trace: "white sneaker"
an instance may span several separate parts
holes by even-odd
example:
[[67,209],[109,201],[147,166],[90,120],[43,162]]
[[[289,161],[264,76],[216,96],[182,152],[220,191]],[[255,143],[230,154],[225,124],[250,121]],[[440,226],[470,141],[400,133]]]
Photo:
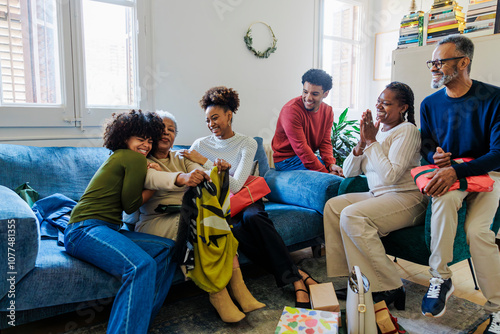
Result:
[[500,311],[496,311],[498,312],[491,313],[490,316],[490,322],[489,324],[483,333],[483,334],[487,334],[500,333]]

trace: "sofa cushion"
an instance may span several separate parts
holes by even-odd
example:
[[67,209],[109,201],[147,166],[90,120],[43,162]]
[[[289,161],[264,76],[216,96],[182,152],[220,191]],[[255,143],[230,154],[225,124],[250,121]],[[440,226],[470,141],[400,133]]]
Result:
[[263,145],[263,139],[260,137],[255,137],[253,138],[257,141],[258,147],[255,156],[254,160],[258,161],[259,175],[263,176],[268,172],[270,168],[268,159]]
[[40,199],[56,193],[60,193],[76,201],[81,197],[94,174],[101,165],[110,155],[110,151],[106,148],[90,147],[38,147],[4,144],[0,144],[0,184],[13,189],[26,182],[40,194]]
[[323,225],[323,216],[314,210],[298,206],[270,202],[266,202],[265,207],[266,211],[273,222],[275,227],[290,251],[294,251],[309,246],[323,243],[323,236],[324,232]]
[[270,201],[274,202],[299,206],[315,210],[322,215],[325,204],[330,198],[337,196],[339,186],[343,178],[336,175],[307,170],[289,171],[278,171],[271,169],[265,174],[265,179],[271,189],[271,193],[266,196]]
[[[120,280],[108,274],[102,270],[88,263],[75,258],[66,253],[65,248],[57,245],[57,240],[47,239],[41,241],[35,268],[16,285],[16,310],[25,310],[62,304],[67,304],[111,297],[115,296],[121,284]],[[9,301],[5,298],[0,301],[0,309],[5,310]]]
[[[27,203],[13,191],[3,186],[0,186],[0,259],[2,259],[2,269],[0,273],[0,300],[10,291],[11,283],[18,282],[35,267],[35,263],[37,256],[40,238],[35,215]],[[15,300],[17,301],[17,295]]]

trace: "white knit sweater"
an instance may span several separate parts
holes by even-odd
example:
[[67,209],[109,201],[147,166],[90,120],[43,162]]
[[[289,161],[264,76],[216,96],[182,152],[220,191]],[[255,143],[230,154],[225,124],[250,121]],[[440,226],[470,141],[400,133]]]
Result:
[[421,140],[420,133],[415,125],[407,122],[404,122],[386,132],[379,131],[376,137],[377,141],[366,147],[362,155],[356,156],[351,152],[347,159],[345,160],[343,168],[345,177],[352,177],[364,173],[367,178],[370,191],[376,196],[389,192],[414,190],[418,189],[413,180],[410,171],[411,169],[420,165],[420,152]]
[[240,190],[250,174],[257,149],[257,143],[254,139],[235,132],[235,135],[228,139],[219,139],[213,135],[197,139],[190,148],[195,150],[209,160],[202,166],[206,169],[213,169],[213,163],[216,158],[223,159],[232,165],[229,172],[230,176],[230,192],[235,193]]

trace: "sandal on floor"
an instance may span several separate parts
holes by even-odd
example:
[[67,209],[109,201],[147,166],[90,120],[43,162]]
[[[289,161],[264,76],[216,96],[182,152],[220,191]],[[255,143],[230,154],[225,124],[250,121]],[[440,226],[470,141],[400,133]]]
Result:
[[[295,307],[298,308],[302,308],[311,309],[311,302],[298,302],[297,300],[297,296],[295,296]],[[303,292],[304,292],[309,296],[309,300],[310,298],[309,292],[303,289],[297,289],[296,291],[295,289],[295,294],[300,291]]]
[[316,284],[320,284],[320,282],[319,282],[310,275],[307,271],[303,269],[300,269],[298,270],[303,272],[308,276],[305,278],[303,278],[304,284],[306,284],[307,287],[309,285],[305,282],[309,279],[313,280]]

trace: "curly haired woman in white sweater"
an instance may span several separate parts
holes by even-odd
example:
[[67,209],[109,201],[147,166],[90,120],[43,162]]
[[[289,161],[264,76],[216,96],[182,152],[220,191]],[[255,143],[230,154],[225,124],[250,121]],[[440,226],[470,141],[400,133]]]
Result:
[[[210,88],[200,100],[200,105],[205,112],[207,127],[213,133],[209,136],[197,139],[193,144],[190,149],[180,152],[186,157],[208,169],[223,163],[228,163],[232,166],[229,171],[230,177],[230,191],[235,194],[241,189],[251,172],[258,143],[252,138],[233,131],[232,125],[233,117],[239,106],[239,96],[235,90],[222,86]],[[262,200],[258,200],[231,218],[232,231],[239,243],[239,249],[255,263],[274,275],[277,285],[282,286],[292,283],[295,289],[296,306],[310,308],[309,292],[306,290],[308,285],[318,283],[305,272],[299,270],[291,258],[287,248],[266,211]],[[240,275],[239,268],[235,275]]]

